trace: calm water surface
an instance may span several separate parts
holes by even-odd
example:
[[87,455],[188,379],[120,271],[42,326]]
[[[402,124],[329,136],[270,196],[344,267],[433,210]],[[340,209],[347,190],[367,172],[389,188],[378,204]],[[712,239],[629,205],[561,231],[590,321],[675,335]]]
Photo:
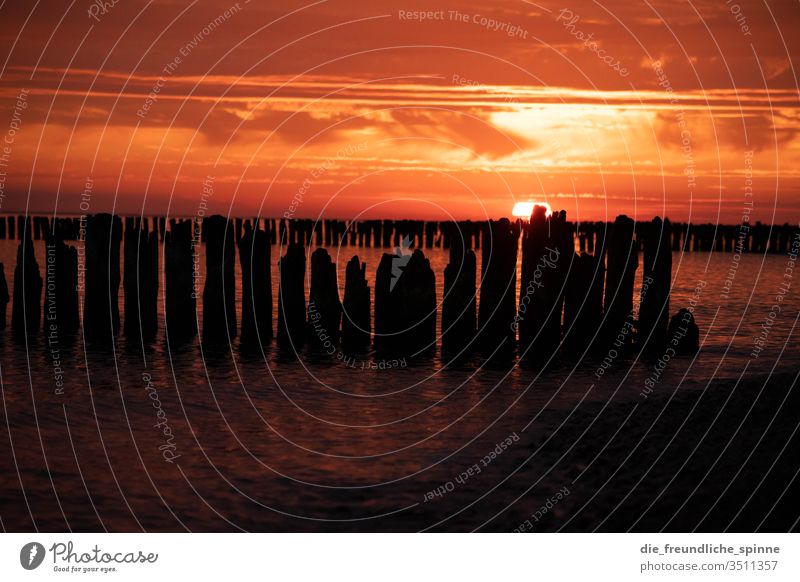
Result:
[[[438,353],[427,359],[407,359],[405,368],[386,370],[351,368],[339,361],[302,354],[300,359],[283,356],[272,343],[261,353],[243,353],[238,346],[168,345],[162,329],[155,343],[143,346],[120,336],[113,351],[84,350],[82,336],[61,346],[64,394],[56,394],[53,360],[41,336],[14,342],[7,331],[0,340],[3,440],[0,450],[0,519],[8,530],[236,530],[421,529],[431,527],[513,529],[532,508],[508,509],[524,485],[536,483],[539,491],[557,491],[564,483],[564,468],[530,460],[532,447],[575,412],[640,400],[644,381],[653,372],[653,363],[627,357],[599,382],[594,375],[599,361],[569,354],[545,372],[523,366],[483,366],[481,361],[447,367]],[[798,316],[800,280],[792,282],[760,358],[750,358],[754,340],[774,304],[787,264],[787,256],[743,256],[728,297],[721,293],[732,259],[729,253],[674,255],[671,313],[697,298],[695,314],[704,348],[696,358],[676,358],[665,368],[655,393],[701,390],[713,379],[733,387],[743,374],[753,379],[797,370],[800,359],[794,328]],[[336,256],[342,286],[346,262],[356,252],[365,261],[371,288],[382,250],[345,248]],[[441,300],[446,250],[425,250],[436,274],[438,295]],[[0,254],[12,290],[16,243],[0,240]],[[453,491],[426,503],[426,494],[450,482]],[[513,443],[491,458],[491,451],[511,434]],[[465,479],[454,480],[476,463],[482,471]],[[43,267],[44,245],[36,242],[37,259]],[[237,305],[242,304],[237,261]],[[176,456],[170,463],[163,458],[166,449]],[[163,428],[174,436],[168,443]]]

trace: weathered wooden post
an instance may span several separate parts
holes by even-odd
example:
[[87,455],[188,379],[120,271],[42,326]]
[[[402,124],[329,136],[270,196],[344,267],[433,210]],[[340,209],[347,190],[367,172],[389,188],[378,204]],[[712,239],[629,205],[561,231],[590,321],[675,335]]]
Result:
[[602,261],[596,257],[587,253],[582,253],[573,257],[572,265],[567,278],[564,309],[564,343],[567,353],[581,358],[585,351],[591,347],[595,336],[602,321],[603,313],[603,270]]
[[519,222],[512,223],[504,218],[498,221],[489,221],[483,242],[480,301],[478,311],[479,324],[478,335],[479,346],[486,352],[502,358],[507,358],[513,355],[516,335],[516,268],[520,230]]
[[272,296],[271,273],[271,247],[268,234],[259,228],[256,222],[256,230],[251,230],[248,224],[239,243],[239,252],[242,275],[242,312],[241,343],[247,345],[263,345],[272,339]]
[[125,295],[124,304],[124,327],[126,336],[135,338],[139,337],[144,341],[152,339],[157,332],[158,274],[158,234],[155,230],[150,234],[146,219],[128,217],[125,221],[124,248],[124,271],[123,286]]
[[[442,351],[457,355],[471,350],[474,346],[476,330],[476,274],[477,269],[475,252],[465,248],[466,244],[463,236],[452,235],[449,262],[444,271],[444,292],[442,308]],[[454,224],[450,223],[446,228],[453,229]]]
[[348,353],[362,351],[370,346],[371,320],[370,314],[371,308],[370,290],[366,278],[366,263],[361,263],[358,256],[354,256],[348,263],[346,269],[342,329],[342,342],[343,350]]
[[[169,341],[183,342],[197,335],[197,319],[196,300],[199,290],[199,243],[200,237],[199,224],[191,220],[170,220],[170,230],[165,235],[165,331]],[[193,244],[197,241],[197,247]]]
[[7,325],[7,307],[10,300],[9,291],[4,268],[4,264],[0,261],[0,331],[5,330]]
[[43,330],[47,333],[55,332],[55,337],[60,338],[74,334],[80,327],[78,284],[78,262],[77,249],[67,245],[62,241],[59,233],[52,235],[46,232],[45,237],[46,242],[44,316],[43,321]]
[[305,270],[306,260],[304,247],[296,242],[287,246],[286,254],[279,261],[278,326],[278,341],[280,346],[284,348],[291,348],[295,353],[304,345],[306,328],[305,277]]
[[118,297],[121,278],[120,271],[120,245],[122,237],[122,223],[119,217],[108,214],[98,214],[88,218],[86,241],[86,270],[83,321],[84,334],[89,340],[110,343],[119,330],[120,321]]
[[663,221],[656,216],[644,231],[644,264],[642,285],[640,293],[640,303],[638,327],[638,337],[640,345],[654,349],[662,349],[667,337],[671,283],[672,255],[670,240],[671,226],[669,220]]
[[[633,292],[635,273],[638,266],[638,255],[633,241],[634,229],[634,221],[625,215],[620,215],[616,219],[612,228],[607,248],[607,270],[604,306],[605,310],[603,325],[603,337],[606,345],[611,344],[621,333],[623,328],[628,329],[631,324],[633,305]],[[623,347],[629,345],[632,335],[628,333],[624,335]]]
[[235,251],[233,226],[230,220],[218,215],[205,218],[203,227],[206,233],[206,277],[203,295],[203,340],[207,342],[226,342],[237,335],[237,326],[235,306]]
[[520,350],[527,359],[543,360],[549,358],[558,350],[561,339],[561,324],[566,277],[574,254],[574,242],[570,226],[566,221],[566,214],[563,210],[548,218],[544,207],[536,205],[529,223],[524,227],[522,246],[522,282],[516,316],[520,333]]
[[404,355],[417,355],[428,354],[436,349],[436,297],[435,276],[429,261],[420,249],[413,251],[401,274],[397,277],[394,291],[398,293],[402,329],[398,336],[398,352]]
[[398,341],[398,335],[401,329],[400,313],[393,293],[398,276],[409,259],[395,254],[384,253],[376,271],[374,328],[375,332],[374,344],[377,352],[383,354],[395,352]]
[[394,254],[384,254],[379,265],[376,275],[375,306],[375,349],[383,356],[398,355],[419,355],[426,354],[435,349],[436,329],[436,310],[435,277],[428,260],[419,249],[408,254],[403,246],[396,246]]
[[332,354],[336,352],[339,343],[342,312],[342,306],[339,298],[336,266],[325,249],[319,248],[312,253],[311,260],[311,283],[308,308],[308,335],[311,346],[319,350]]

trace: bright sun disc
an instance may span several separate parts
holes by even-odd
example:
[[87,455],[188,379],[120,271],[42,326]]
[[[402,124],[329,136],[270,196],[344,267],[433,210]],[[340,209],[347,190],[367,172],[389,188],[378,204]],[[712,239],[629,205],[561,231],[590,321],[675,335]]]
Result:
[[519,218],[530,219],[535,206],[543,206],[546,210],[546,216],[552,216],[552,211],[550,205],[545,202],[517,202],[514,206],[512,212],[512,216]]

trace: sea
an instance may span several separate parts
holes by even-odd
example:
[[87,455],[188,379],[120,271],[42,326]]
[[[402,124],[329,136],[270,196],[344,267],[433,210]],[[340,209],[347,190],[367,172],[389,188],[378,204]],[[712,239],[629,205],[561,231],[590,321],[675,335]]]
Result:
[[[645,497],[636,488],[655,474],[642,471],[618,485],[643,450],[659,463],[668,458],[675,473],[687,457],[669,450],[680,442],[699,401],[712,434],[727,423],[726,403],[745,411],[759,389],[768,386],[774,407],[792,389],[800,361],[797,339],[800,275],[790,254],[674,253],[670,313],[692,306],[702,345],[698,354],[661,359],[635,353],[618,355],[602,374],[603,355],[564,353],[543,369],[516,360],[503,365],[476,357],[456,362],[447,361],[438,349],[431,355],[382,363],[371,351],[352,358],[280,351],[274,341],[260,349],[242,350],[236,338],[206,346],[201,339],[172,345],[164,334],[163,283],[159,291],[159,334],[151,344],[118,336],[112,348],[88,347],[80,333],[52,349],[43,333],[15,339],[9,328],[0,334],[0,526],[6,531],[514,531],[573,529],[690,528],[692,517],[670,521],[648,514],[663,495],[678,509],[681,493],[664,493],[668,478],[651,485]],[[355,254],[365,263],[371,289],[383,248],[328,248],[337,266],[342,295],[346,263]],[[423,249],[436,275],[437,298],[441,301],[448,250]],[[623,517],[610,519],[617,506],[591,504],[610,482],[627,505]],[[17,242],[0,240],[0,257],[12,291]],[[655,426],[661,417],[675,420],[666,430],[628,430],[643,409]],[[272,267],[275,326],[279,248],[272,247]],[[241,278],[237,259],[237,320],[241,322]],[[40,268],[44,269],[44,242],[34,242]],[[703,430],[696,428],[687,437],[704,444]],[[709,495],[706,478],[694,495]],[[643,277],[639,267],[634,294],[638,297]],[[198,300],[198,323],[202,329],[202,303]],[[755,487],[755,476],[742,487]]]

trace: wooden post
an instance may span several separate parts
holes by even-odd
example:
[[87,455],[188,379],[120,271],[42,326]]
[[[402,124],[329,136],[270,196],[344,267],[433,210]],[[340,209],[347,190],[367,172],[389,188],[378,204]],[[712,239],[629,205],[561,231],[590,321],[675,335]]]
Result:
[[637,334],[640,345],[653,349],[662,349],[667,338],[671,284],[672,254],[670,240],[672,228],[669,220],[662,221],[658,216],[644,230],[644,263]]
[[239,243],[239,253],[242,276],[242,310],[241,343],[247,345],[264,345],[273,338],[272,321],[271,246],[268,234],[259,228],[256,221],[256,229],[252,231],[247,224],[244,233]]
[[[170,231],[165,234],[165,331],[169,341],[183,342],[197,335],[197,320],[196,299],[199,289],[196,283],[199,276],[199,256],[200,224],[191,220],[170,220]],[[197,250],[193,243],[197,242]]]
[[384,356],[395,355],[421,355],[429,353],[435,349],[436,327],[436,309],[435,276],[428,260],[419,249],[410,254],[406,254],[406,249],[397,246],[394,254],[384,254],[379,265],[376,276],[375,307],[375,346],[377,351]]
[[371,307],[370,289],[366,279],[366,263],[361,263],[358,256],[354,256],[348,263],[346,269],[342,329],[342,342],[343,350],[347,353],[357,353],[368,348],[370,343],[371,323],[370,311]]
[[125,317],[124,324],[125,333],[128,337],[141,338],[143,342],[150,340],[156,335],[158,323],[157,318],[158,290],[158,231],[149,232],[147,222],[140,218],[129,218],[125,219],[124,250],[124,276],[123,283],[125,295],[124,306]]
[[0,261],[0,331],[5,330],[7,325],[7,307],[10,300],[9,291],[4,268],[4,264]]
[[396,347],[398,343],[398,333],[402,330],[399,309],[394,291],[396,286],[396,278],[402,271],[401,260],[407,260],[395,254],[384,253],[377,269],[375,288],[375,312],[374,316],[375,328],[375,334],[374,343],[376,352],[383,354],[390,354],[396,351]]
[[519,221],[513,223],[504,218],[498,221],[489,221],[486,235],[483,241],[481,280],[481,292],[478,313],[479,322],[478,337],[479,346],[488,354],[494,353],[497,357],[506,358],[513,356],[516,334],[515,322],[516,308],[516,268],[520,229]]
[[326,249],[318,248],[311,255],[311,284],[308,308],[308,336],[310,345],[316,349],[330,354],[335,353],[339,343],[342,312],[342,307],[339,297],[336,267]]
[[77,249],[64,243],[59,232],[54,234],[45,233],[46,246],[45,273],[45,287],[43,329],[46,334],[55,332],[53,338],[60,338],[74,334],[80,327],[78,284],[78,262]]
[[83,327],[85,336],[92,341],[110,343],[119,330],[120,320],[118,298],[120,283],[120,246],[122,235],[122,223],[120,218],[107,214],[98,214],[88,218],[86,241],[86,277],[83,316]]
[[[635,273],[638,266],[638,254],[633,240],[634,230],[634,221],[625,215],[620,215],[616,219],[612,228],[607,248],[607,272],[604,307],[605,311],[602,335],[607,346],[614,342],[625,326],[629,327],[632,323],[633,292]],[[632,334],[624,334],[624,346],[629,345]]]
[[566,221],[566,211],[557,212],[548,218],[544,207],[536,205],[529,223],[524,226],[522,248],[522,282],[515,320],[519,327],[520,352],[529,360],[546,360],[557,352],[561,339],[562,312],[566,279],[574,253],[574,243],[571,228]]
[[206,233],[206,276],[203,294],[203,341],[226,343],[237,334],[237,326],[235,304],[235,253],[233,225],[230,220],[218,215],[205,218],[203,227]]
[[583,357],[584,353],[592,347],[594,338],[602,321],[603,313],[603,277],[604,273],[601,259],[587,253],[575,254],[567,279],[564,309],[564,343],[567,354],[577,358]]
[[[456,233],[451,239],[449,262],[444,271],[444,293],[442,309],[442,351],[457,355],[463,352],[469,352],[474,346],[476,330],[476,273],[477,269],[475,252],[465,249],[466,244],[464,238]],[[447,228],[454,229],[454,224],[450,222]]]
[[423,355],[436,350],[436,297],[435,276],[429,261],[421,250],[416,249],[396,279],[394,291],[398,293],[401,323],[401,330],[398,336],[398,353],[404,355]]
[[304,247],[296,242],[288,245],[286,253],[279,261],[278,326],[278,341],[280,346],[296,352],[305,344],[306,320],[305,287],[305,268],[306,260]]

